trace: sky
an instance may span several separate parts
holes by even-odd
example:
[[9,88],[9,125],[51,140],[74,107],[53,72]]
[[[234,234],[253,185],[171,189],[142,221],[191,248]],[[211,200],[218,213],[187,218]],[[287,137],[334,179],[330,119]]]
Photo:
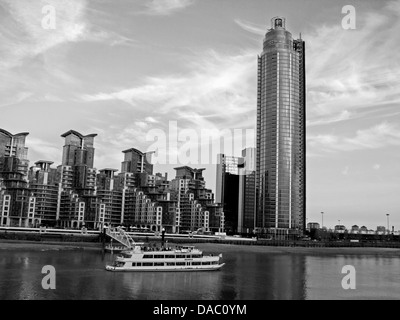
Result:
[[286,27],[296,40],[300,35],[306,43],[307,104],[307,222],[320,222],[324,211],[324,225],[330,227],[340,223],[350,227],[355,224],[373,229],[380,225],[387,226],[387,213],[392,227],[400,230],[400,32],[400,1],[352,1],[355,11],[355,29],[343,29],[342,21],[348,14],[341,11],[348,1],[310,0],[276,1],[252,0],[0,0],[0,127],[12,133],[29,132],[27,143],[31,165],[38,160],[52,160],[57,167],[61,162],[63,140],[60,135],[71,129],[84,134],[97,133],[95,168],[120,168],[124,149],[135,148],[144,151],[159,150],[153,157],[156,172],[168,172],[170,178],[175,177],[173,168],[184,165],[205,169],[206,186],[215,191],[215,163],[218,150],[238,157],[244,147],[253,147],[256,118],[257,55],[261,55],[263,38],[274,16],[286,17]]

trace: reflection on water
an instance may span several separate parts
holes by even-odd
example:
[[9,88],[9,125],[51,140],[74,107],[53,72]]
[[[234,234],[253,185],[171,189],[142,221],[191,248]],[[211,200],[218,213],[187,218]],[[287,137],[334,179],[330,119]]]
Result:
[[[220,272],[152,272],[144,273],[136,272],[118,273],[106,272],[103,266],[111,260],[110,254],[103,254],[97,251],[60,251],[0,250],[0,299],[130,299],[141,300],[150,299],[169,300],[173,299],[186,300],[227,300],[312,299],[366,299],[371,298],[400,299],[400,291],[398,287],[400,280],[400,259],[398,255],[387,256],[357,255],[346,256],[337,255],[275,254],[261,251],[248,252],[241,247],[223,253],[226,264]],[[354,265],[357,271],[357,289],[345,291],[340,285],[344,276],[341,272],[343,265]],[[53,265],[56,269],[56,290],[43,290],[41,286],[43,276],[41,272],[43,265]]]

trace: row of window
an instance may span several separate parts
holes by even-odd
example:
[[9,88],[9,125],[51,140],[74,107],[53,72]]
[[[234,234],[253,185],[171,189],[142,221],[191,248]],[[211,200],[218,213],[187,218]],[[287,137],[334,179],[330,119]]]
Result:
[[174,259],[174,258],[178,259],[183,258],[189,259],[190,258],[200,258],[203,256],[201,255],[194,255],[186,254],[188,255],[183,254],[171,255],[153,255],[145,254],[143,257],[143,259],[160,259],[169,258]]

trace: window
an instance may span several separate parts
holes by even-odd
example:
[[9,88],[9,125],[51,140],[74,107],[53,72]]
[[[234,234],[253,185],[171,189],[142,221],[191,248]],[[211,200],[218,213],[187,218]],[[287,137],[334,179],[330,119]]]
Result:
[[153,266],[153,263],[148,262],[145,262],[144,264],[143,262],[143,266]]
[[153,255],[145,255],[144,254],[143,259],[153,259]]

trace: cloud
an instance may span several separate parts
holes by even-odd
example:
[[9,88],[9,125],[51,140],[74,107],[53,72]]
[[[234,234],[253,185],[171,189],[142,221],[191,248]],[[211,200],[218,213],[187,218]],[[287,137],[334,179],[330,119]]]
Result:
[[34,94],[31,92],[22,91],[15,94],[15,95],[8,98],[2,99],[4,100],[0,103],[0,107],[3,107],[13,105],[21,102],[32,96]]
[[373,167],[374,170],[379,170],[381,167],[381,165],[379,164],[374,164]]
[[146,122],[138,121],[136,123],[135,121],[135,126],[136,126],[141,129],[145,129],[149,126],[148,125]]
[[365,116],[367,111],[374,110],[381,114],[388,112],[382,106],[397,104],[400,102],[400,84],[398,80],[400,76],[400,65],[393,53],[399,51],[400,35],[399,31],[400,27],[400,1],[392,1],[378,11],[358,13],[357,18],[357,30],[343,30],[340,24],[329,26],[315,26],[314,31],[305,36],[306,45],[307,79],[308,117],[309,125],[319,125],[348,120]]
[[336,114],[330,117],[326,118],[320,118],[316,120],[307,120],[307,125],[308,127],[313,126],[324,125],[348,120],[355,117],[352,116],[352,113],[347,110],[343,110],[340,114]]
[[54,161],[56,166],[57,165],[58,165],[57,159],[54,159],[54,155],[60,156],[60,150],[59,146],[39,138],[31,136],[28,136],[27,141],[27,145],[29,149],[29,158],[32,159],[38,159],[43,160]]
[[159,121],[152,117],[147,117],[146,116],[145,121],[152,123],[159,123]]
[[326,135],[321,134],[307,137],[308,145],[313,148],[326,152],[349,151],[378,149],[389,146],[400,146],[400,128],[396,125],[385,122],[367,129],[357,131],[354,137],[349,138],[347,137],[342,137],[335,135]]
[[349,170],[350,170],[349,166],[346,166],[342,172],[342,175],[348,175],[349,174]]
[[145,12],[146,14],[155,15],[169,15],[176,12],[184,9],[185,8],[194,4],[194,0],[151,0],[149,1],[145,1],[147,2],[145,6],[146,6],[147,10]]
[[[33,57],[43,53],[57,46],[66,42],[72,42],[80,40],[84,36],[87,29],[87,25],[84,20],[84,14],[87,3],[85,0],[74,0],[70,1],[60,0],[36,1],[22,0],[18,1],[4,0],[3,7],[7,13],[1,24],[0,42],[3,55],[0,64],[0,68],[11,68],[17,66],[27,57]],[[42,8],[46,5],[50,5],[55,8],[56,20],[56,29],[46,29],[42,27],[42,20],[46,15],[42,13]]]
[[[256,99],[256,83],[255,79],[256,69],[256,52],[249,51],[234,55],[227,55],[211,50],[193,57],[186,65],[188,72],[177,75],[171,75],[156,77],[148,77],[143,84],[135,87],[123,89],[113,92],[104,92],[81,95],[80,99],[87,102],[121,100],[138,110],[144,106],[151,108],[154,113],[166,116],[165,120],[177,118],[181,121],[186,121],[199,127],[200,122],[199,118],[210,117],[206,124],[213,127],[226,125],[230,127],[242,128],[246,126],[254,126],[253,119],[242,115],[255,113]],[[213,123],[213,118],[223,119],[221,123]]]
[[[88,0],[39,0],[35,1],[25,0],[14,1],[10,0],[3,0],[0,4],[0,70],[3,80],[0,84],[0,93],[3,98],[2,106],[20,103],[27,100],[34,101],[51,101],[60,93],[68,94],[65,89],[69,87],[71,91],[80,86],[80,80],[73,76],[68,66],[70,62],[68,55],[73,48],[72,44],[80,42],[94,42],[101,43],[111,46],[129,46],[136,45],[135,41],[116,32],[105,29],[95,23],[98,19],[97,16],[90,16],[91,11]],[[53,6],[55,15],[55,29],[47,29],[42,26],[43,21],[48,22],[49,11],[41,11],[46,6]]]
[[263,36],[267,33],[267,29],[265,26],[256,24],[246,21],[239,19],[235,19],[234,22],[240,26],[243,29],[251,33],[258,35],[263,35]]

